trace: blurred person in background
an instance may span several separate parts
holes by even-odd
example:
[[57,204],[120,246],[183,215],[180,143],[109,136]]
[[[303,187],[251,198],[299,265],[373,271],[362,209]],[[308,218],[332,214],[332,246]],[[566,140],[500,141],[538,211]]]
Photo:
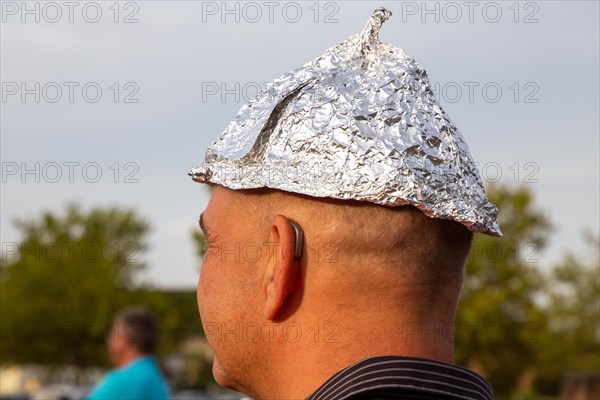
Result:
[[108,399],[113,400],[124,399],[157,400],[168,399],[168,390],[167,385],[154,356],[158,338],[158,328],[156,320],[152,314],[143,307],[135,306],[125,309],[116,315],[111,330],[111,334],[107,340],[107,346],[112,363],[116,368],[108,373],[89,393],[87,399],[92,400]]

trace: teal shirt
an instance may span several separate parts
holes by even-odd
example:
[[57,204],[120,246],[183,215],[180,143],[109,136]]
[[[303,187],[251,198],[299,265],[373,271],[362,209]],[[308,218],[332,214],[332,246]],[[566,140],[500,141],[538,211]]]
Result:
[[88,395],[87,400],[116,400],[120,399],[135,400],[164,400],[168,399],[168,392],[166,383],[153,356],[143,356],[122,367],[111,371],[100,381],[98,382]]

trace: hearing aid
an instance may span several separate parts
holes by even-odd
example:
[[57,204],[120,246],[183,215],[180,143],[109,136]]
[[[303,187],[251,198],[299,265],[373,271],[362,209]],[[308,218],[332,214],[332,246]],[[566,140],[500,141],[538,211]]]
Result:
[[291,224],[294,235],[294,259],[298,259],[301,257],[303,246],[304,236],[303,231],[297,223],[291,220],[290,219],[290,224]]

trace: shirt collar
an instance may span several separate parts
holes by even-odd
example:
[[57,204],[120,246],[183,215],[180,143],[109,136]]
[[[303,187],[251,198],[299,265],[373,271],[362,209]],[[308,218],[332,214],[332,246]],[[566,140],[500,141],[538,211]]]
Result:
[[360,393],[371,393],[384,392],[392,396],[397,393],[398,398],[406,398],[406,393],[422,393],[446,398],[488,400],[493,400],[493,390],[487,381],[479,375],[465,368],[428,359],[400,356],[377,356],[364,359],[340,371],[331,377],[309,396],[306,400],[341,400]]

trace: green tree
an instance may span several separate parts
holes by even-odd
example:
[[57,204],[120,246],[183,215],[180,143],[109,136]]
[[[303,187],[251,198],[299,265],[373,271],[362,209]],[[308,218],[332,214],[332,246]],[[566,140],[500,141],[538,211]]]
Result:
[[467,261],[465,281],[457,314],[456,329],[456,362],[479,371],[491,382],[497,396],[506,397],[519,387],[521,379],[538,363],[538,344],[541,332],[546,327],[546,314],[536,300],[545,290],[545,280],[538,261],[539,254],[545,244],[550,228],[549,220],[535,208],[531,191],[524,187],[516,188],[497,186],[488,189],[488,197],[500,209],[499,220],[504,236],[500,239],[482,235],[475,235],[471,253]]
[[587,234],[586,240],[593,256],[589,261],[580,255],[567,254],[562,262],[554,268],[549,279],[547,312],[548,316],[548,324],[544,333],[539,351],[540,364],[535,386],[540,393],[553,394],[558,392],[562,381],[568,373],[592,373],[600,374],[600,239]]
[[80,366],[106,362],[105,338],[112,318],[120,308],[139,299],[135,291],[141,288],[136,283],[136,276],[146,265],[142,257],[147,247],[145,236],[149,225],[132,210],[110,209],[92,209],[87,214],[72,204],[62,216],[47,212],[41,218],[16,222],[24,238],[18,243],[5,243],[0,268],[0,315],[2,327],[0,345],[1,362],[53,364],[72,364]]

